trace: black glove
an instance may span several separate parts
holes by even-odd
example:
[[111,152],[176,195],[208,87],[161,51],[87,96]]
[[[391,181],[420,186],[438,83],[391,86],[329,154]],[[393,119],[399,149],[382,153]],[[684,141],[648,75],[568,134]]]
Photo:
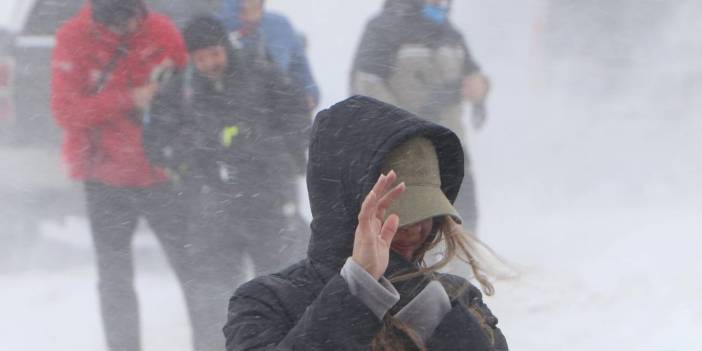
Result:
[[472,113],[472,123],[473,127],[477,130],[481,129],[484,125],[487,117],[487,112],[485,104],[485,101],[480,101],[473,104]]

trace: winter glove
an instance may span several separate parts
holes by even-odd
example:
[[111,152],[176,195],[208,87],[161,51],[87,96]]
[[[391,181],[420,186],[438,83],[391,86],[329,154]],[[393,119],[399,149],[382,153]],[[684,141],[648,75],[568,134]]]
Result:
[[481,129],[484,125],[487,117],[487,113],[485,104],[484,100],[473,104],[472,113],[471,119],[473,127],[477,130]]

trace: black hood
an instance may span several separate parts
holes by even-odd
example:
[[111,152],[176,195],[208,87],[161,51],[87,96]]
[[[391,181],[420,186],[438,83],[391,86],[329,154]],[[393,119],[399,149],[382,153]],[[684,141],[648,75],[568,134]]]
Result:
[[356,225],[361,202],[380,175],[380,169],[385,156],[398,145],[416,136],[424,136],[432,141],[437,151],[441,173],[442,189],[451,202],[455,200],[463,177],[464,157],[459,139],[453,132],[446,128],[420,118],[404,110],[368,97],[354,96],[318,113],[312,128],[307,175],[307,184],[313,219],[311,226],[312,234],[308,249],[308,256],[312,261],[321,263],[333,269],[340,269],[347,257],[351,256]]

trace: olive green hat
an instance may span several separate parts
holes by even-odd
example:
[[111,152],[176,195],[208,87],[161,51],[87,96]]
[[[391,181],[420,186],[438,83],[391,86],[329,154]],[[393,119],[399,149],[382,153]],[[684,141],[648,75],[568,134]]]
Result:
[[431,141],[423,137],[416,137],[398,146],[388,154],[380,170],[385,174],[393,169],[397,175],[397,183],[404,182],[407,187],[398,199],[393,202],[386,212],[386,216],[394,213],[399,216],[399,226],[417,223],[426,219],[441,216],[451,216],[457,223],[463,222],[456,210],[441,189],[441,182],[439,164],[436,151]]

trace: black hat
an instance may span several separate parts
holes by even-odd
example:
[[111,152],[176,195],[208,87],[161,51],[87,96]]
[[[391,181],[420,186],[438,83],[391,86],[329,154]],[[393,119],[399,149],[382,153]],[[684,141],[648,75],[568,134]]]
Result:
[[131,18],[141,15],[142,16],[146,14],[146,7],[143,2],[143,0],[91,0],[92,17],[94,21],[107,25],[119,25],[123,24]]
[[189,52],[213,46],[228,46],[228,34],[226,29],[222,23],[213,17],[207,16],[200,16],[190,20],[183,31],[183,36]]

